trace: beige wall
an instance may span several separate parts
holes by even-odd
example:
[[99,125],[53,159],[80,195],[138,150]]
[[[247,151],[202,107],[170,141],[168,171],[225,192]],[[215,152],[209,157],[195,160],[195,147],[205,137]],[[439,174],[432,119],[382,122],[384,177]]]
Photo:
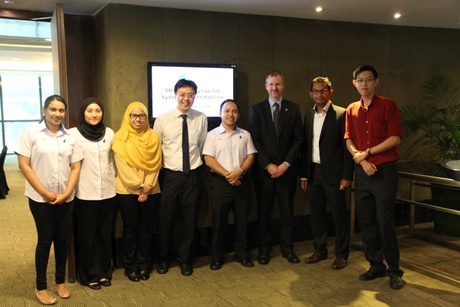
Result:
[[[429,75],[441,69],[450,69],[460,74],[460,34],[459,30],[436,29],[322,21],[263,16],[167,9],[113,4],[108,4],[95,18],[97,78],[97,96],[108,104],[107,124],[117,130],[125,107],[132,101],[140,101],[147,104],[147,61],[214,63],[230,63],[238,65],[238,90],[237,97],[242,106],[241,126],[247,128],[249,106],[266,98],[264,87],[264,76],[273,69],[283,72],[286,79],[285,97],[300,104],[303,112],[313,106],[308,94],[310,80],[318,75],[330,76],[335,90],[333,100],[337,104],[344,106],[359,98],[351,82],[353,69],[362,64],[371,64],[379,68],[381,82],[378,89],[379,94],[392,97],[401,106],[417,97],[420,86]],[[296,214],[302,214],[306,212],[303,192],[298,192]]]

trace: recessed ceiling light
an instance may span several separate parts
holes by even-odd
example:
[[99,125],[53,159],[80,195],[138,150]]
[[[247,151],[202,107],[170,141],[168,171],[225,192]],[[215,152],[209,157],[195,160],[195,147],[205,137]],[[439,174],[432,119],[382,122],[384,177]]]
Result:
[[7,4],[13,4],[14,2],[14,0],[4,0],[4,3]]
[[322,7],[318,6],[317,8],[316,6],[316,10],[315,8],[316,12],[318,12],[318,13],[322,11],[324,9]]
[[394,18],[397,19],[398,19],[402,16],[401,13],[398,12],[394,14]]

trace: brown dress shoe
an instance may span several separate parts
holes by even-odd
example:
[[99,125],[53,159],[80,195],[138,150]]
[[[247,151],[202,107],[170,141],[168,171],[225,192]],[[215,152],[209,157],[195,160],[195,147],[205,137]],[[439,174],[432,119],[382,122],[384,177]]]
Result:
[[319,253],[315,252],[313,252],[315,253],[311,256],[305,259],[305,263],[310,264],[316,263],[323,260],[327,259],[327,255],[323,255]]
[[341,257],[336,257],[332,265],[332,269],[336,270],[343,269],[347,264],[347,260]]

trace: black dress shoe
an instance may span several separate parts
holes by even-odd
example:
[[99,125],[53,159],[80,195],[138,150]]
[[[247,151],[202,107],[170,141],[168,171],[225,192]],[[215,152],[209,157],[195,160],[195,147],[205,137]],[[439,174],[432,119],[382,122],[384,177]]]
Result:
[[247,267],[254,267],[254,263],[248,258],[241,259],[236,256],[233,257],[234,261],[235,261],[241,264],[242,266]]
[[93,282],[91,283],[90,283],[87,285],[90,289],[95,290],[100,290],[101,288],[101,286],[99,282]]
[[393,289],[398,290],[404,287],[404,282],[400,276],[396,275],[391,275],[390,278],[390,287]]
[[139,273],[140,279],[146,281],[144,280],[148,280],[150,278],[150,274],[149,270],[141,270]]
[[262,265],[266,265],[269,264],[270,260],[269,254],[267,253],[261,253],[260,255],[259,253],[258,259],[258,263]]
[[111,281],[108,279],[104,278],[99,281],[99,282],[101,286],[107,287],[111,286]]
[[373,280],[377,278],[384,277],[386,276],[386,272],[384,271],[374,271],[368,270],[368,271],[364,273],[359,276],[359,279],[363,281],[368,281]]
[[181,274],[184,276],[189,276],[193,274],[193,269],[191,264],[189,263],[183,262],[185,263],[180,263]]
[[134,282],[138,282],[140,281],[140,277],[138,272],[135,271],[131,272],[125,271],[125,275],[129,278],[128,279]]
[[156,269],[159,274],[164,274],[168,272],[169,268],[169,263],[166,261],[161,261],[158,265]]
[[288,262],[293,263],[300,263],[300,261],[296,254],[292,251],[290,252],[284,253],[283,252],[282,257],[286,258]]
[[220,270],[222,267],[222,262],[218,261],[212,261],[210,265],[210,269],[213,270]]

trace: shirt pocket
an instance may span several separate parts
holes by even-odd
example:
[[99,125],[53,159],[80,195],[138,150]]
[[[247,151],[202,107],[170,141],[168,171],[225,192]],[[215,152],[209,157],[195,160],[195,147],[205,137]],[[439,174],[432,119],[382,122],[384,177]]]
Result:
[[198,146],[199,138],[200,135],[200,131],[198,130],[190,130],[189,128],[189,143],[190,145],[194,145]]
[[388,128],[385,121],[375,121],[371,126],[371,131],[370,131],[372,139],[377,142],[379,143],[384,140],[388,137]]

